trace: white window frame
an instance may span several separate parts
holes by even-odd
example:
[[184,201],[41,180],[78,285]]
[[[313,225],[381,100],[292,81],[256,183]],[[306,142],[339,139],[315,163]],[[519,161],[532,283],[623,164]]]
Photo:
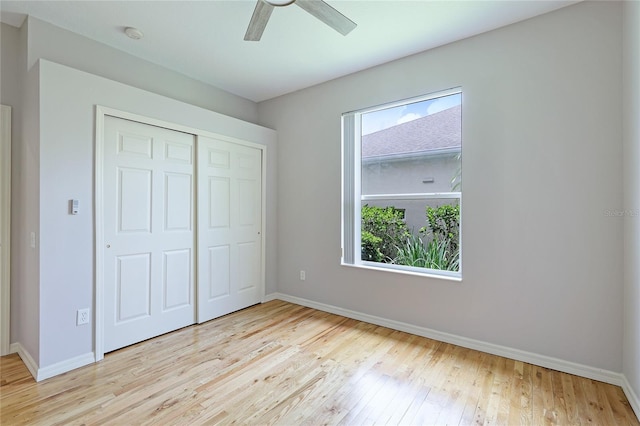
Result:
[[462,212],[462,192],[454,192],[393,194],[361,195],[361,115],[377,111],[462,93],[462,88],[457,87],[425,95],[342,114],[342,245],[341,265],[346,266],[351,266],[423,276],[430,276],[458,281],[462,280],[462,219],[460,223],[460,262],[459,271],[451,271],[365,261],[361,260],[361,207],[363,202],[383,199],[406,200],[457,199]]

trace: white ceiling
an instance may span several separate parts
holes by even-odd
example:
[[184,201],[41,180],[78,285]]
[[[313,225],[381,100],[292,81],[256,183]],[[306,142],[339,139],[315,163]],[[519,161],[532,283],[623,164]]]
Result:
[[[494,1],[362,0],[356,1],[328,0],[329,4],[357,23],[358,27],[347,36],[342,36],[295,5],[275,8],[260,42],[245,42],[243,37],[255,6],[255,0],[163,1],[60,1],[0,0],[1,21],[19,27],[27,14],[251,100],[261,101],[506,25],[573,4],[575,0],[550,1],[546,0]],[[128,26],[136,27],[144,33],[144,38],[137,41],[125,36],[123,29]]]

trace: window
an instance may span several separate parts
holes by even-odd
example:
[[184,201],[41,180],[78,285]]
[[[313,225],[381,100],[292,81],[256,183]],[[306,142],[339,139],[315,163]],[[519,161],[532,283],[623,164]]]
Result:
[[343,136],[343,264],[383,268],[399,271],[455,277],[461,277],[461,241],[460,236],[461,182],[461,108],[462,94],[460,89],[452,89],[438,93],[344,114],[342,118]]

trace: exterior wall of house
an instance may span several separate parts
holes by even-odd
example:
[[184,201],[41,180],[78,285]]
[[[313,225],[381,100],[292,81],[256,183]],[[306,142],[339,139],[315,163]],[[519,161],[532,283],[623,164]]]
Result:
[[[456,174],[460,163],[456,153],[414,159],[377,161],[370,159],[363,162],[361,176],[362,194],[422,193],[451,192],[453,188],[451,182]],[[421,227],[426,226],[426,205],[436,207],[443,204],[451,204],[453,200],[440,199],[431,201],[379,200],[365,202],[370,205],[383,207],[392,206],[398,208],[405,209],[405,219],[409,229],[413,229],[417,233]],[[424,182],[432,178],[434,182]]]
[[[622,372],[623,280],[623,223],[606,215],[606,210],[622,206],[622,165],[621,2],[581,2],[541,16],[258,104],[260,123],[278,131],[278,199],[279,209],[278,291],[284,294],[349,310],[610,371]],[[341,114],[451,87],[463,88],[463,153],[464,193],[462,217],[463,270],[461,282],[341,266]],[[306,281],[299,281],[298,270],[306,270]]]
[[640,49],[640,2],[630,2],[623,3],[624,29],[623,37],[625,54],[623,59],[624,103],[624,192],[625,196],[624,215],[615,219],[624,221],[625,236],[624,243],[625,256],[624,269],[624,333],[623,372],[635,394],[635,399],[630,398],[636,414],[640,417],[640,264],[638,260],[640,256],[640,119],[640,59],[638,53]]

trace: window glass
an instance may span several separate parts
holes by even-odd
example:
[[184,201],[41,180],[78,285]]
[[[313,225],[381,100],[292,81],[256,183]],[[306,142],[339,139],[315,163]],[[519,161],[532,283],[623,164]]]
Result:
[[343,115],[344,176],[343,207],[343,263],[460,276],[461,266],[461,241],[460,216],[462,183],[461,90],[453,90],[419,98]]

